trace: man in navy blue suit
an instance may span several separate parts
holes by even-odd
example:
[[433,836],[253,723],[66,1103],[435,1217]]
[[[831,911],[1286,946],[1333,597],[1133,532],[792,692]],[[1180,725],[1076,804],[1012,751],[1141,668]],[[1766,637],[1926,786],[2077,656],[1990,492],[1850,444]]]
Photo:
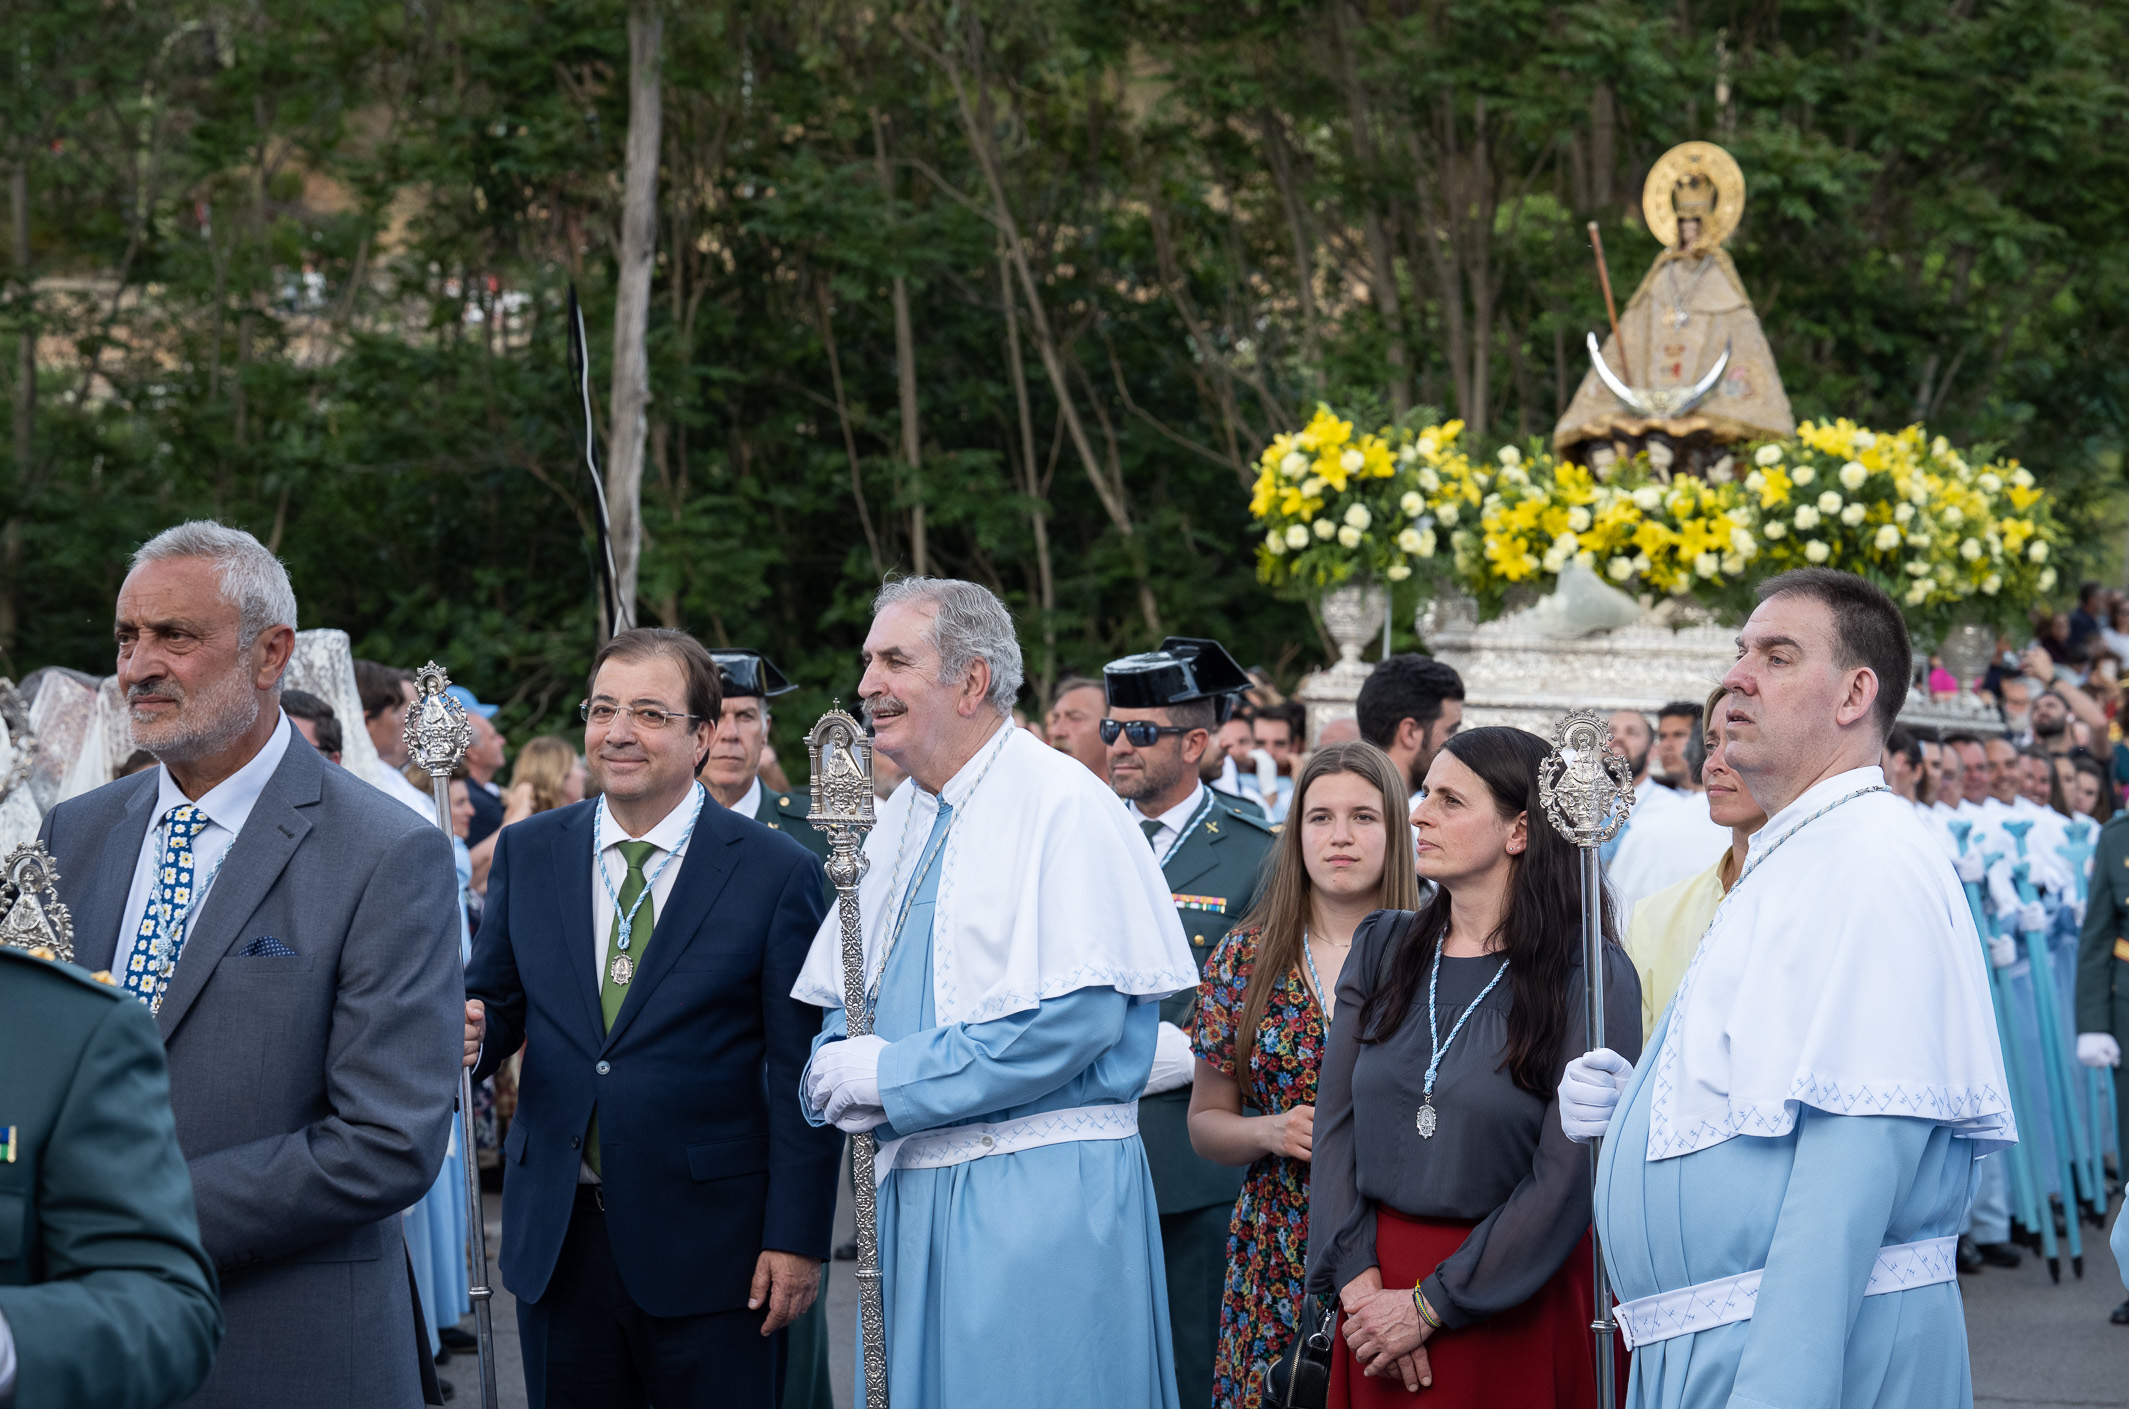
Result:
[[504,830],[495,853],[486,911],[467,974],[467,1059],[478,1080],[524,1045],[519,1107],[506,1141],[502,1279],[517,1299],[528,1399],[533,1409],[771,1405],[781,1329],[813,1303],[830,1242],[841,1136],[807,1125],[796,1093],[820,1014],[788,996],[825,910],[818,860],[792,839],[721,807],[696,780],[721,710],[717,666],[699,643],[681,631],[640,629],[619,633],[596,656],[585,705],[585,755],[601,799],[545,813]]

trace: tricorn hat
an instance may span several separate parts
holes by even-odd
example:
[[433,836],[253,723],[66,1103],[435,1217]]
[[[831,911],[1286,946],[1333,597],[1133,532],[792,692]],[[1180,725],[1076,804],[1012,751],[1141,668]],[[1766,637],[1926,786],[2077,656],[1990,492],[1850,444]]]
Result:
[[796,688],[771,661],[759,652],[748,650],[717,650],[710,653],[719,670],[723,695],[730,697],[753,696],[767,698],[779,696]]
[[1128,656],[1108,663],[1104,668],[1104,685],[1108,704],[1113,707],[1150,709],[1202,700],[1214,701],[1216,718],[1223,722],[1231,711],[1235,695],[1252,688],[1254,682],[1220,643],[1212,639],[1172,636],[1164,639],[1157,650]]

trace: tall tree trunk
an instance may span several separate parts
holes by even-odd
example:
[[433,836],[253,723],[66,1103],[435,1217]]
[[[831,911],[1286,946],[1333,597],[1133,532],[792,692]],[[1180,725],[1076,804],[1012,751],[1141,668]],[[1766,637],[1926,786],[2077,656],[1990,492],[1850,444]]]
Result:
[[1389,234],[1389,221],[1378,198],[1383,181],[1366,93],[1353,56],[1354,20],[1345,0],[1333,0],[1332,31],[1363,190],[1363,230],[1372,295],[1387,334],[1386,363],[1389,397],[1394,415],[1401,418],[1410,408],[1410,378],[1394,253]]
[[25,323],[18,342],[18,359],[13,404],[13,455],[16,483],[16,504],[0,531],[0,650],[12,659],[19,628],[17,595],[21,552],[20,498],[33,481],[34,422],[36,405],[36,341],[31,288],[27,161],[18,159],[11,168],[9,178],[11,214],[11,272],[17,285],[17,311]]
[[[895,337],[902,459],[908,469],[913,503],[910,522],[914,573],[920,576],[929,574],[926,510],[921,469],[921,445],[912,323],[906,278],[897,273],[890,282]],[[895,191],[883,120],[875,109],[872,115],[878,176],[890,210],[893,206]]]
[[662,13],[657,0],[631,0],[628,23],[630,46],[630,93],[616,302],[607,481],[608,513],[613,541],[619,620],[610,627],[618,631],[634,623],[642,542],[641,491],[647,438],[649,401],[647,331],[658,222],[657,185],[661,132]]
[[1043,647],[1038,674],[1038,700],[1048,701],[1055,673],[1056,650],[1055,611],[1055,585],[1048,538],[1046,488],[1037,467],[1033,425],[1017,317],[1010,258],[1001,241],[999,253],[1000,276],[1008,346],[1008,364],[1016,400],[1022,445],[1017,477],[1023,494],[1029,501],[1028,514],[1035,547],[1038,601],[1042,616]]

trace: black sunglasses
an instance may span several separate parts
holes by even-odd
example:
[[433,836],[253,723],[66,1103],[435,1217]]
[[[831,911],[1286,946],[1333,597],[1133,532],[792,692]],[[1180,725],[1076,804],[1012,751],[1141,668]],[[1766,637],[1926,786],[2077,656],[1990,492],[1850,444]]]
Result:
[[1161,726],[1149,721],[1124,722],[1105,718],[1098,726],[1099,736],[1105,746],[1113,745],[1119,736],[1127,737],[1134,747],[1144,748],[1151,746],[1160,736],[1193,732],[1186,726]]

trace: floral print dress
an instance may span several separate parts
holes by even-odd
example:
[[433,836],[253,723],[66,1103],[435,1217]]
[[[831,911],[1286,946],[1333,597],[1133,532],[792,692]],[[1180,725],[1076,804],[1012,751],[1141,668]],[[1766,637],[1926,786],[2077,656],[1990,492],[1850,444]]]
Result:
[[[1304,1289],[1308,1240],[1309,1164],[1281,1156],[1265,1155],[1250,1165],[1232,1215],[1214,1377],[1214,1409],[1255,1409],[1263,1395],[1265,1374],[1294,1338]],[[1322,1011],[1299,969],[1289,970],[1271,995],[1255,1033],[1247,1074],[1236,1074],[1235,1037],[1254,963],[1258,930],[1238,929],[1224,937],[1208,958],[1200,988],[1193,1040],[1195,1055],[1238,1082],[1246,1105],[1268,1115],[1315,1103],[1318,1073],[1328,1034]]]

